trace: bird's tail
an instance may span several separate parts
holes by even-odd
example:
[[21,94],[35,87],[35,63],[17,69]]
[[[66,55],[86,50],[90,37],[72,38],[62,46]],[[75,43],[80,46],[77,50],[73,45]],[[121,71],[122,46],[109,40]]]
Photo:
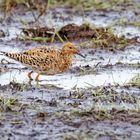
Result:
[[6,52],[0,51],[0,55],[5,55],[3,56],[11,57],[12,59],[13,53]]
[[5,55],[6,53],[7,52],[0,51],[0,55]]
[[0,51],[0,55],[3,55],[10,58],[20,62],[23,63],[25,63],[25,61],[27,58],[27,56],[19,53],[13,53]]
[[12,59],[17,60],[18,59],[18,55],[16,53],[12,53],[0,51],[0,55],[3,55]]

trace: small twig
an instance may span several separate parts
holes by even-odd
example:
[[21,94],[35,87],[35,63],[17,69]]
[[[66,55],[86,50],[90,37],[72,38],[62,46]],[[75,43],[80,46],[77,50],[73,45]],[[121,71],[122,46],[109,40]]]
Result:
[[98,65],[102,63],[100,62],[99,62],[93,67],[97,68]]
[[[11,62],[10,62],[4,58],[2,59],[1,60],[1,64],[16,64]],[[6,63],[4,63],[5,60]]]
[[50,42],[53,43],[54,41],[54,40],[56,33],[56,29],[55,27],[53,34],[53,35]]
[[30,7],[30,3],[27,2],[26,4],[27,6],[31,11],[33,17],[36,23],[38,21],[33,11],[31,5]]
[[57,31],[55,33],[58,37],[63,44],[64,42],[64,41],[61,37]]
[[46,0],[44,5],[44,2],[42,5],[38,4],[40,6],[38,8],[40,9],[38,9],[40,13],[37,18],[37,22],[41,16],[47,11],[49,3],[49,0]]

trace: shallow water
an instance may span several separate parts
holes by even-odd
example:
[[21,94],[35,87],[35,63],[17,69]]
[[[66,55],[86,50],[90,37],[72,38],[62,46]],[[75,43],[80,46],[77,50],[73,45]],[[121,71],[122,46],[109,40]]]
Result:
[[[43,84],[50,84],[66,89],[70,89],[76,86],[78,88],[85,88],[91,86],[104,86],[109,84],[114,85],[116,84],[123,85],[129,82],[131,78],[132,78],[139,73],[140,73],[140,69],[138,70],[120,69],[116,69],[118,70],[109,70],[104,72],[100,72],[97,74],[89,74],[81,76],[76,76],[78,75],[67,73],[66,75],[65,73],[52,76],[47,76],[41,75],[40,78],[41,82],[38,83]],[[19,83],[26,83],[28,82],[27,71],[11,70],[13,71],[2,73],[4,74],[0,75],[0,84],[2,85],[9,84],[11,80]],[[34,78],[36,74],[33,74],[33,76]],[[35,84],[35,82],[32,83]]]
[[[121,53],[113,53],[108,51],[102,50],[89,49],[88,51],[86,50],[81,50],[82,54],[86,55],[88,56],[84,59],[78,56],[74,57],[73,64],[71,68],[72,70],[75,67],[89,66],[95,70],[95,73],[93,70],[93,74],[84,74],[84,72],[80,74],[75,74],[68,72],[70,71],[60,74],[59,74],[52,76],[47,76],[41,75],[40,78],[40,84],[52,84],[59,87],[66,89],[70,89],[76,86],[78,88],[87,88],[90,86],[100,86],[109,84],[113,85],[118,84],[123,85],[130,81],[136,74],[140,73],[140,69],[135,67],[131,66],[132,64],[137,66],[140,62],[140,54],[138,50],[140,46],[131,46],[124,50],[119,52]],[[11,70],[6,72],[5,72],[0,75],[0,84],[4,85],[10,83],[10,81],[15,81],[19,83],[28,83],[28,79],[27,74],[30,71],[26,70],[23,70],[24,66],[21,64],[13,60],[8,58],[1,55],[0,57],[1,61],[3,58],[9,62],[12,62],[12,64],[5,64],[7,67]],[[2,50],[2,46],[0,49],[3,51],[10,52],[20,52],[22,48],[19,48],[15,47],[14,49],[9,46],[5,46]],[[98,62],[100,67],[107,66],[105,65],[110,65],[113,67],[111,68],[107,67],[105,70],[105,68],[100,70],[100,68],[99,69],[96,74],[96,68],[93,67],[98,64]],[[121,63],[124,65],[122,68],[116,65],[116,63]],[[132,67],[125,68],[125,65],[129,65]],[[4,64],[3,64],[1,64],[1,67],[4,67]],[[33,73],[33,77],[37,76]],[[31,84],[35,84],[34,80]],[[94,52],[94,54],[93,54],[89,52]]]
[[[78,75],[70,73],[65,73],[52,76],[43,76],[45,75],[40,76],[40,80],[44,80],[39,84],[52,84],[56,85],[65,89],[70,89],[76,86],[79,88],[84,88],[90,86],[88,85],[98,86],[110,84],[112,85],[116,84],[120,84],[122,85],[128,82],[133,77],[137,74],[140,73],[140,69],[138,67],[137,69],[132,66],[130,68],[125,68],[125,66],[123,68],[115,66],[117,62],[118,63],[122,63],[123,65],[131,65],[131,64],[135,65],[139,65],[140,61],[140,54],[139,52],[140,46],[129,46],[123,51],[119,51],[115,53],[105,50],[90,49],[86,50],[81,50],[81,53],[87,57],[84,59],[78,56],[74,57],[73,64],[71,68],[72,69],[75,67],[87,66],[87,65],[95,69],[95,73],[94,71],[93,74]],[[14,80],[17,82],[22,83],[27,83],[28,81],[27,75],[27,71],[21,69],[25,67],[23,65],[13,60],[8,58],[1,55],[0,57],[1,61],[3,58],[8,61],[13,63],[9,65],[6,64],[8,68],[13,68],[9,71],[11,72],[2,73],[0,76],[0,84],[4,85],[9,83]],[[25,48],[17,47],[13,47],[6,45],[5,46],[1,45],[0,44],[0,49],[1,51],[12,52],[19,52],[23,50]],[[99,62],[99,66],[111,65],[115,67],[113,69],[107,68],[102,70],[98,73],[96,75],[96,68],[94,68]],[[18,68],[20,70],[15,70],[14,68]],[[4,66],[3,64],[2,67]]]

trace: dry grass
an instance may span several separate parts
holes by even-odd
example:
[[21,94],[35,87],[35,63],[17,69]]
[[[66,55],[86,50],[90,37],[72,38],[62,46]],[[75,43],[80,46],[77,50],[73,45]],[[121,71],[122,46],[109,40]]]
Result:
[[[4,19],[8,18],[9,17],[12,10],[13,9],[17,6],[22,5],[27,6],[25,7],[32,11],[33,16],[34,16],[36,22],[42,15],[43,15],[45,14],[49,6],[49,0],[44,0],[44,2],[40,2],[39,0],[34,0],[33,2],[29,0],[4,0],[4,2],[3,0],[1,4],[0,2],[0,6],[4,11]],[[36,16],[33,11],[33,9],[36,9],[38,12],[39,13],[37,17]]]

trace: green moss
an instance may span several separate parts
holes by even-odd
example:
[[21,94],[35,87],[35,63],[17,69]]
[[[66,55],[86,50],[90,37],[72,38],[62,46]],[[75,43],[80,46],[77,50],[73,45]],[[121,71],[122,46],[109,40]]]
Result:
[[133,22],[128,23],[133,26],[140,27],[140,21],[137,21]]
[[127,25],[133,26],[140,27],[140,21],[133,21],[126,18],[120,18],[115,24],[115,25],[124,26],[129,26]]
[[129,84],[133,85],[131,86],[136,86],[140,87],[140,74],[138,74],[132,78],[129,82]]
[[13,111],[16,109],[14,108],[21,105],[18,100],[17,98],[10,98],[12,97],[8,98],[0,96],[0,112],[4,112],[7,111],[5,112],[9,111]]
[[[85,0],[72,0],[74,1],[70,0],[61,0],[55,1],[57,0],[54,0],[50,1],[50,3],[52,6],[56,5],[54,6],[62,5],[62,4],[67,6],[78,7],[83,7],[85,11],[86,10],[90,10],[94,8],[98,10],[112,9],[113,8],[119,5],[125,4],[126,2],[126,1],[124,0],[87,0],[89,1]],[[127,0],[127,2],[127,4],[128,2]]]
[[22,36],[18,36],[18,39],[22,41],[26,41],[25,40],[27,41],[28,40],[40,42],[47,42],[51,39],[50,38],[42,37],[36,37]]
[[[130,5],[134,6],[138,8],[139,8],[139,4],[135,4],[135,3],[129,0],[48,0],[48,3],[49,7],[54,7],[61,6],[61,5],[74,7],[76,7],[74,8],[79,7],[80,10],[81,8],[81,7],[85,10],[92,10],[94,8],[98,10],[105,10],[110,9],[114,10],[118,8],[116,7],[126,6],[127,4],[127,7]],[[27,3],[31,3],[31,1],[29,0],[3,0],[4,5],[6,5],[6,7],[10,7],[9,6],[8,2],[9,3],[23,4],[27,5]],[[35,4],[36,6],[36,3],[32,4],[34,5]]]

